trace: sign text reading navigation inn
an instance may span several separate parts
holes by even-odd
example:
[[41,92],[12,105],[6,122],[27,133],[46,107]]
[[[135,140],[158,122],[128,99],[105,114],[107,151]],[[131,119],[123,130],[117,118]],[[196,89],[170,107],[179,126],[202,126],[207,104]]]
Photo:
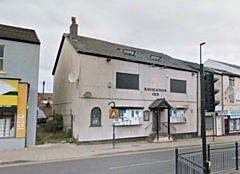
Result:
[[144,91],[148,91],[157,92],[167,92],[167,90],[166,89],[154,88],[150,88],[144,87]]

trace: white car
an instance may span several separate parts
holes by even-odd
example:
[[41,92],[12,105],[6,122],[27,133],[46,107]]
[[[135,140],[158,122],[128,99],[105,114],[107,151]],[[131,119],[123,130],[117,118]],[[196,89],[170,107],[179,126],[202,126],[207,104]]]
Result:
[[37,123],[46,123],[47,117],[43,111],[38,109],[37,116]]

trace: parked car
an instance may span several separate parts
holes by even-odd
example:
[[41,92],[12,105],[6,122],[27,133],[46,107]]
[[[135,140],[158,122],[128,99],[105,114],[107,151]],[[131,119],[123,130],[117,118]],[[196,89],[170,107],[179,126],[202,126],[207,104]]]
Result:
[[47,117],[43,111],[38,109],[37,116],[37,123],[46,123]]

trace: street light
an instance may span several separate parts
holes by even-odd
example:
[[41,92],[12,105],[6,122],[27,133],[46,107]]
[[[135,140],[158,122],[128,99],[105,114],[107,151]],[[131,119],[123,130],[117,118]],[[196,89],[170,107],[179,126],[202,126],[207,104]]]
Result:
[[202,42],[201,44],[200,42],[200,64],[202,64],[202,46],[206,44],[206,42]]
[[207,163],[206,146],[206,134],[205,117],[205,100],[204,83],[204,65],[202,63],[202,46],[206,44],[207,43],[203,42],[201,43],[200,44],[200,81],[201,97],[201,128],[202,144],[202,149],[203,161],[203,165],[207,170]]
[[43,81],[43,85],[42,98],[42,108],[43,106],[44,102],[43,104],[44,98],[44,91],[45,81]]

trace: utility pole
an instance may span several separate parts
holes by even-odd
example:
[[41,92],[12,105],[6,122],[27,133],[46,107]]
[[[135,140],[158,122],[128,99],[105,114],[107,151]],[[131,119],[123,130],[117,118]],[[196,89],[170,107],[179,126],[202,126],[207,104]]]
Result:
[[44,102],[43,104],[44,98],[44,93],[45,81],[43,81],[43,87],[42,96],[42,100],[41,104],[42,102],[42,108],[44,104]]
[[200,78],[201,100],[201,129],[202,143],[202,147],[203,163],[204,168],[205,166],[206,171],[203,173],[206,173],[207,169],[207,163],[206,146],[206,134],[205,117],[205,99],[204,82],[204,65],[202,63],[202,46],[206,44],[205,42],[204,42],[200,44]]

